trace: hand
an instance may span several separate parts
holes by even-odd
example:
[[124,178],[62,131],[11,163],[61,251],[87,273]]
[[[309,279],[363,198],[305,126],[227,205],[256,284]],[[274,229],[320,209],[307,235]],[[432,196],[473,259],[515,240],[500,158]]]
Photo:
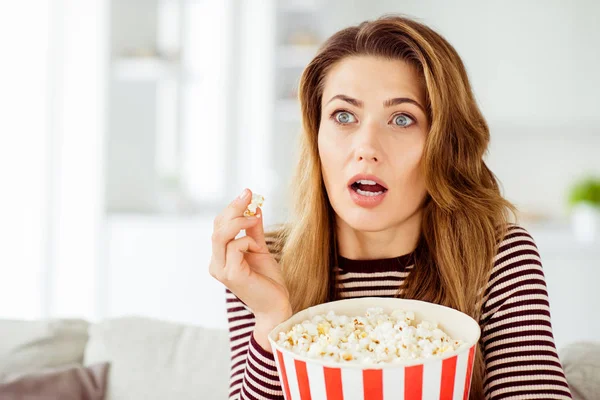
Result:
[[[256,318],[256,324],[264,327],[275,326],[291,316],[291,308],[288,291],[284,281],[280,266],[270,253],[265,240],[262,214],[262,210],[258,207],[256,217],[244,217],[243,213],[251,201],[252,195],[251,190],[245,189],[241,196],[232,201],[226,209],[215,219],[212,240],[212,254],[209,271],[212,276],[221,282],[253,311]],[[246,236],[235,239],[242,229],[246,229]]]

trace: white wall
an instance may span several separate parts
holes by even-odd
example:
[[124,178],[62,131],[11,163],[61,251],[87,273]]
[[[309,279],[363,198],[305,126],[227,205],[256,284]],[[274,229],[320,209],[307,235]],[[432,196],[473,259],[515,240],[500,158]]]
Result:
[[108,261],[105,275],[108,283],[106,297],[107,301],[103,316],[108,317],[131,314],[145,315],[151,317],[211,327],[226,328],[225,305],[225,287],[208,274],[210,258],[210,237],[212,233],[212,218],[204,217],[171,217],[151,218],[131,215],[110,217],[108,224]]
[[103,0],[62,0],[53,3],[55,18],[53,22],[56,35],[53,42],[58,46],[52,55],[55,69],[51,78],[55,84],[51,111],[54,117],[50,128],[53,133],[52,147],[53,161],[52,224],[50,233],[53,239],[53,250],[46,260],[49,269],[47,313],[56,316],[79,316],[92,317],[97,314],[97,274],[101,261],[104,197],[103,185],[104,175],[104,139],[105,87],[107,63],[107,3]]
[[[540,254],[544,271],[549,296],[554,335],[557,347],[561,348],[566,344],[581,340],[600,340],[600,321],[589,317],[597,314],[597,310],[600,305],[600,292],[596,288],[596,283],[600,278],[600,237],[594,243],[583,243],[576,240],[571,233],[560,224],[546,226],[525,226],[534,238]],[[572,328],[574,322],[578,323],[578,329]]]
[[597,152],[600,147],[600,124],[573,123],[558,124],[551,126],[515,125],[495,123],[490,124],[492,139],[487,160],[490,167],[502,183],[506,197],[514,203],[521,211],[548,216],[555,218],[568,214],[567,203],[568,191],[573,182],[587,173],[600,175],[600,157]]

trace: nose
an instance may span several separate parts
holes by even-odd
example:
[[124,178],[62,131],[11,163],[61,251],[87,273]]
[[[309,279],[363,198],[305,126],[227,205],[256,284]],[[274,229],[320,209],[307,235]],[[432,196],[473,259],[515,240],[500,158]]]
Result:
[[356,161],[363,161],[368,163],[372,162],[376,163],[381,160],[380,147],[377,141],[377,136],[376,128],[365,126],[361,132],[357,132],[357,140],[355,150],[355,157]]
[[366,149],[368,148],[361,147],[357,152],[357,161],[358,161],[378,162],[378,157],[376,153],[371,149]]

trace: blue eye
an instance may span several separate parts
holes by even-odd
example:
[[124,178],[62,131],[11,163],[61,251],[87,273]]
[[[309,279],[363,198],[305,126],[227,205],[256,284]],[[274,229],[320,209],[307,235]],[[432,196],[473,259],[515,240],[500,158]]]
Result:
[[335,123],[342,125],[343,125],[357,121],[355,119],[351,120],[355,117],[350,113],[346,111],[338,111],[333,113],[331,117]]
[[[411,118],[404,114],[400,114],[395,116],[393,120],[396,125],[402,128],[406,128],[411,125],[415,122]],[[408,122],[411,121],[413,122]]]

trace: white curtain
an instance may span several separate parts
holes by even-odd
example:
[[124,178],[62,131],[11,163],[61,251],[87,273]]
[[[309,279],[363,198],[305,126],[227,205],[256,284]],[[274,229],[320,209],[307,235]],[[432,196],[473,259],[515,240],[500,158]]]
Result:
[[97,312],[97,274],[102,243],[102,170],[105,53],[107,0],[43,0],[33,2],[4,2],[0,7],[0,45],[2,49],[0,92],[0,181],[2,185],[0,208],[0,318],[34,318],[65,315],[93,318]]
[[42,295],[44,288],[42,277],[45,271],[44,259],[47,252],[48,195],[47,178],[48,156],[47,152],[48,142],[48,57],[49,1],[37,1],[34,13],[29,2],[3,2],[0,6],[0,46],[2,53],[0,64],[0,168],[1,197],[0,195],[0,317],[36,318],[42,314]]

